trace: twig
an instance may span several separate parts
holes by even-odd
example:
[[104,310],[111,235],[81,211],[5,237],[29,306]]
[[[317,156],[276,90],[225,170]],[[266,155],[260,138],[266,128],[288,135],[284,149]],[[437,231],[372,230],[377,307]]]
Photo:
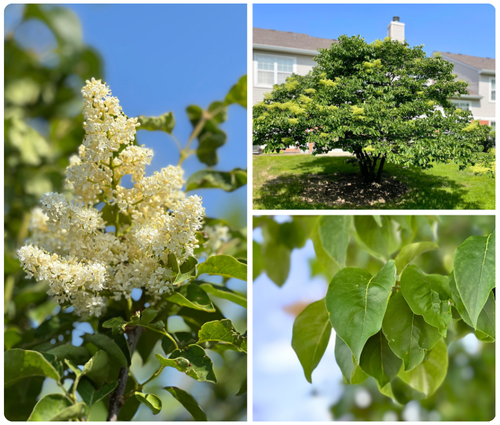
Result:
[[[113,392],[110,397],[109,407],[107,421],[117,421],[119,412],[123,404],[123,397],[127,382],[129,369],[121,366],[118,379],[118,384],[116,388]],[[138,341],[142,333],[142,327],[138,326],[136,327],[130,328],[126,331],[128,336],[128,343],[130,350],[131,358],[135,350]]]

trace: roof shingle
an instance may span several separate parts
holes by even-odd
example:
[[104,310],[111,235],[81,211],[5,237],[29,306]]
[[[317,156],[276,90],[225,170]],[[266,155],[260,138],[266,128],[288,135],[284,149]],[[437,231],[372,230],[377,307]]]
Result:
[[311,50],[316,50],[320,48],[328,48],[337,40],[313,37],[308,35],[299,33],[279,31],[270,29],[253,28],[253,44],[263,45],[284,47]]
[[487,70],[495,70],[495,59],[460,54],[445,52],[434,52],[434,53],[439,53],[444,56],[446,56],[456,61],[460,62],[478,69]]

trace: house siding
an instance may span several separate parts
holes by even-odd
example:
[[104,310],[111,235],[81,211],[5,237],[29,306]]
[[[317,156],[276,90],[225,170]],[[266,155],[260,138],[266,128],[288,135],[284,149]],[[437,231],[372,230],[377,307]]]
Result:
[[479,88],[478,93],[483,97],[480,102],[481,102],[481,111],[477,113],[477,116],[484,118],[490,118],[495,119],[495,102],[490,100],[490,79],[494,76],[484,75],[479,75]]
[[442,57],[450,62],[454,63],[454,68],[453,72],[457,75],[457,79],[467,82],[469,85],[469,89],[479,94],[478,79],[478,70],[461,64],[454,61],[445,57]]

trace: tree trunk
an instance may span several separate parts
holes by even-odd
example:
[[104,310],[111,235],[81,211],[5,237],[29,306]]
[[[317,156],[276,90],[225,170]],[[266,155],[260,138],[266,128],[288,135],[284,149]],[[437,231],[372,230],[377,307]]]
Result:
[[[110,397],[107,421],[117,421],[119,412],[124,402],[123,398],[128,378],[129,369],[121,366],[118,378],[118,384]],[[128,343],[130,350],[131,358],[135,350],[138,341],[142,333],[142,327],[138,326],[126,330],[128,337]]]
[[382,175],[382,173],[385,162],[386,157],[384,156],[383,156],[380,163],[377,174],[375,181],[378,183],[380,183]]

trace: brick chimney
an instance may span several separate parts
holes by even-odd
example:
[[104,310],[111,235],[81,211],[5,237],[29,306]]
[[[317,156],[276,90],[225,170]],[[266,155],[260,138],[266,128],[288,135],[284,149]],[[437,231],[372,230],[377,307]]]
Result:
[[404,42],[405,38],[405,24],[400,22],[400,20],[398,16],[394,16],[390,24],[388,26],[388,37],[389,37],[393,40],[399,41],[400,42]]

